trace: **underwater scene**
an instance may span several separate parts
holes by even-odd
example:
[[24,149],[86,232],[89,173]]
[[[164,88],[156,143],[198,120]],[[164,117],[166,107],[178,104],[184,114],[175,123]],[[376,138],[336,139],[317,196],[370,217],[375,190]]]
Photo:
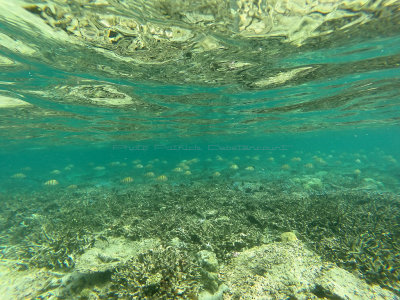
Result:
[[0,299],[195,299],[204,300],[245,299],[336,300],[400,299],[400,0],[20,0],[0,0]]

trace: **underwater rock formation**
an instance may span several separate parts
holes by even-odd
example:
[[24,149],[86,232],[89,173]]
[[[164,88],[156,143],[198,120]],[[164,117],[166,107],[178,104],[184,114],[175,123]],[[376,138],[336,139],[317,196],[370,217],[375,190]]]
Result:
[[228,265],[223,268],[221,272],[228,290],[227,295],[223,299],[317,299],[321,298],[336,299],[398,299],[396,295],[377,286],[371,286],[349,272],[331,263],[325,263],[314,253],[309,250],[299,241],[291,242],[277,242],[256,247],[243,251]]

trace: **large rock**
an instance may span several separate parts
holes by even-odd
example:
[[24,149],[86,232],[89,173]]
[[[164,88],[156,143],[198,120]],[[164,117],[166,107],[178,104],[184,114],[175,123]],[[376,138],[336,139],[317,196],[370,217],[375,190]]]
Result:
[[399,299],[399,297],[386,290],[379,288],[381,287],[367,285],[365,282],[347,271],[337,267],[333,267],[323,272],[321,276],[316,279],[316,287],[314,291],[316,294],[320,293],[334,299],[360,299],[358,300],[367,299]]
[[278,242],[252,248],[244,251],[229,264],[221,269],[222,276],[229,290],[224,295],[224,299],[305,299],[317,299],[321,298],[336,299],[399,299],[396,295],[377,286],[371,286],[354,275],[332,264],[323,262],[316,254],[309,250],[299,241]]

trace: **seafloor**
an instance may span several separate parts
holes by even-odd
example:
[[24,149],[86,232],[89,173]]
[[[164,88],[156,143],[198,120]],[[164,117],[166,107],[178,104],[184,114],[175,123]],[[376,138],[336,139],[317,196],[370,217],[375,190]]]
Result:
[[[58,185],[44,184],[41,189],[0,194],[0,242],[1,246],[0,291],[4,299],[285,299],[399,299],[400,204],[396,180],[382,161],[382,174],[372,169],[355,170],[353,165],[323,172],[330,160],[315,156],[312,163],[307,163],[296,157],[286,160],[290,163],[277,166],[262,180],[257,172],[262,163],[247,167],[238,157],[235,164],[226,160],[224,170],[198,173],[196,181],[187,178],[196,174],[196,165],[206,164],[200,159],[183,160],[167,175],[137,182],[136,178],[124,177],[110,185],[87,184],[63,186],[61,176]],[[396,165],[397,161],[392,156],[384,156],[387,164]],[[16,175],[9,180],[27,180],[27,176]],[[109,164],[109,168],[118,164],[114,162]],[[180,175],[187,179],[178,181]],[[193,171],[185,174],[184,169]]]

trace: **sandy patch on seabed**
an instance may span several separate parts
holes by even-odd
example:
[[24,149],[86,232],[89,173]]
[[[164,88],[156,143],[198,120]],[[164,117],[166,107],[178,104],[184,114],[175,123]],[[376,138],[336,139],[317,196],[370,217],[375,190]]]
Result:
[[45,292],[48,288],[52,286],[52,282],[57,280],[57,276],[49,271],[44,269],[32,269],[20,271],[17,268],[17,261],[1,260],[0,263],[0,298],[3,300],[28,299],[32,299]]

